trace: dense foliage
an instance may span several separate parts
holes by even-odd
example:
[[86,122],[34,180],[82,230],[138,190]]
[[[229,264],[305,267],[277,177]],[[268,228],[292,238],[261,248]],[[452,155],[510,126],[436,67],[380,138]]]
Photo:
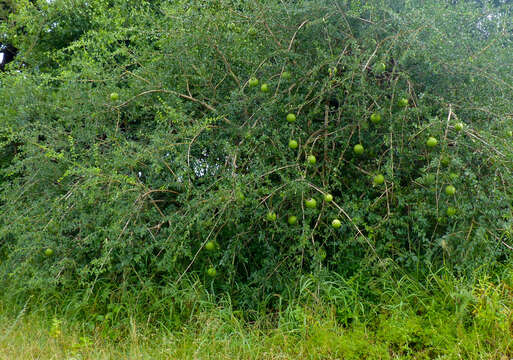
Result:
[[[112,296],[107,290],[127,290],[167,295],[195,277],[215,290],[231,294],[235,304],[250,308],[263,299],[271,302],[290,288],[299,274],[333,271],[344,277],[367,280],[384,272],[397,271],[420,275],[444,264],[461,274],[508,259],[512,244],[512,166],[513,94],[511,6],[489,3],[430,1],[387,2],[301,1],[178,1],[23,1],[0,28],[20,53],[0,76],[0,131],[2,151],[0,165],[0,285],[21,300],[31,294],[64,296],[79,292]],[[338,229],[331,224],[337,218],[341,223]],[[298,144],[289,148],[290,139]]]

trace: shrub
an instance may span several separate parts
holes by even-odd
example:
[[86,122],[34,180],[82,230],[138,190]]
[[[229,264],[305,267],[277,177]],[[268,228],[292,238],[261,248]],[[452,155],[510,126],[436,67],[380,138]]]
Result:
[[[511,231],[511,130],[512,76],[509,71],[512,34],[503,31],[510,8],[431,1],[424,5],[391,5],[376,1],[364,5],[345,5],[329,1],[261,2],[219,0],[166,2],[86,1],[76,13],[64,5],[28,6],[16,13],[9,34],[23,31],[14,45],[21,49],[18,61],[0,76],[0,115],[3,156],[1,161],[0,282],[15,296],[84,290],[96,291],[99,283],[139,289],[150,286],[164,293],[188,276],[197,276],[215,291],[231,292],[236,305],[251,306],[267,295],[283,292],[299,274],[328,270],[348,277],[359,272],[378,273],[383,266],[418,272],[444,264],[461,273],[507,258]],[[22,27],[39,17],[59,20],[40,38],[34,27]],[[254,77],[269,88],[266,92],[248,82]],[[216,251],[203,249],[208,241],[215,241]],[[444,193],[449,184],[457,190],[454,196]],[[317,207],[304,206],[308,198],[316,199]],[[362,155],[352,151],[357,143],[364,147]],[[296,139],[300,146],[290,150],[289,139]],[[336,230],[330,223],[341,218],[342,226]],[[207,277],[209,267],[216,268],[216,277]],[[269,211],[277,215],[276,221],[266,221]],[[381,122],[370,121],[376,111],[381,115]],[[425,144],[430,136],[438,142],[431,147]],[[322,201],[325,193],[334,195],[331,202]],[[288,225],[289,216],[297,216],[297,224]],[[448,207],[456,209],[455,216],[446,216]],[[43,253],[49,247],[55,251],[50,258]],[[295,122],[286,121],[289,113],[296,114]],[[381,173],[384,183],[372,181]],[[305,161],[314,154],[315,164]],[[462,132],[454,127],[463,121]]]

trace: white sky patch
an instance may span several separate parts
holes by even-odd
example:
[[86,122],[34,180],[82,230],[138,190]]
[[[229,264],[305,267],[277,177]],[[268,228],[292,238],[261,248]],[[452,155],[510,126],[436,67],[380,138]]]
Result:
[[3,63],[4,55],[4,54],[2,51],[0,54],[0,64]]

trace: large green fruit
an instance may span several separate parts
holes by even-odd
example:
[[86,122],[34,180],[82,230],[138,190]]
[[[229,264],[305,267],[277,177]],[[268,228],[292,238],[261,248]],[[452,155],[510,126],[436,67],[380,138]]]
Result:
[[385,180],[383,175],[381,174],[379,174],[375,176],[373,180],[374,185],[380,185],[384,183],[384,179]]
[[298,146],[298,142],[295,140],[290,140],[288,145],[290,149],[296,149]]
[[427,146],[432,148],[436,146],[438,143],[437,139],[433,137],[429,137],[426,143]]
[[120,98],[119,97],[118,93],[114,92],[110,94],[110,97],[111,101],[116,101]]
[[48,247],[45,251],[45,256],[49,257],[53,255],[54,252],[53,249],[49,248]]
[[207,271],[207,275],[210,277],[215,277],[217,274],[217,272],[215,268],[214,267],[210,267]]
[[449,178],[452,180],[454,180],[458,179],[459,175],[456,173],[452,172],[449,174]]
[[268,221],[276,221],[277,217],[276,213],[272,211],[268,212],[268,213],[266,217]]
[[381,114],[377,112],[376,112],[371,115],[370,119],[372,123],[377,124],[381,121]]
[[286,120],[291,123],[296,121],[296,115],[292,113],[290,113],[286,116]]
[[311,198],[305,201],[305,203],[306,207],[309,208],[316,208],[317,203],[315,199],[313,198]]
[[288,219],[288,224],[291,225],[295,225],[297,222],[297,217],[295,216],[289,216]]
[[382,62],[380,62],[375,65],[375,69],[374,67],[376,73],[383,73],[386,69],[386,65]]
[[455,195],[456,191],[455,187],[451,185],[447,185],[445,189],[445,193],[450,196]]
[[253,77],[249,79],[249,86],[252,87],[258,86],[259,82],[259,80],[257,78]]
[[449,217],[450,215],[450,217],[455,215],[457,210],[455,209],[457,208],[452,207],[448,207],[446,212]]
[[354,150],[353,148],[355,154],[359,155],[363,154],[364,150],[364,147],[360,144],[358,144],[354,146]]
[[338,219],[334,219],[332,222],[332,226],[336,229],[340,228],[341,226],[342,225],[340,220]]
[[316,162],[316,157],[314,155],[310,155],[307,157],[307,161],[310,165],[314,165]]
[[408,106],[409,102],[410,101],[406,98],[402,98],[398,100],[398,106],[403,108]]

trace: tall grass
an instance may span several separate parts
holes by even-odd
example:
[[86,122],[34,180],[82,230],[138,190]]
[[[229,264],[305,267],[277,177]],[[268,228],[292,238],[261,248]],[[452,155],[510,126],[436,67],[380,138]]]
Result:
[[71,306],[65,310],[42,306],[29,312],[24,308],[15,313],[14,308],[3,303],[0,307],[0,359],[258,359],[510,359],[513,355],[513,269],[504,267],[494,278],[482,273],[471,281],[459,279],[442,270],[429,276],[427,281],[422,283],[407,277],[396,279],[377,279],[373,289],[379,296],[374,303],[364,299],[363,292],[368,293],[356,280],[337,277],[318,278],[306,275],[291,292],[295,297],[282,302],[273,312],[242,312],[234,309],[229,298],[215,298],[197,283],[188,284],[189,291],[180,298],[160,300],[183,310],[182,314],[169,310],[169,319],[148,317],[147,307],[152,305],[134,301],[129,305],[130,311],[119,311],[118,317],[91,315],[89,322]]

